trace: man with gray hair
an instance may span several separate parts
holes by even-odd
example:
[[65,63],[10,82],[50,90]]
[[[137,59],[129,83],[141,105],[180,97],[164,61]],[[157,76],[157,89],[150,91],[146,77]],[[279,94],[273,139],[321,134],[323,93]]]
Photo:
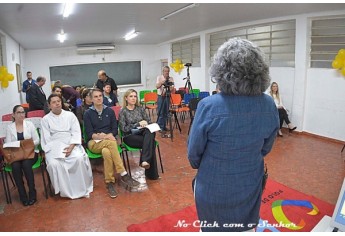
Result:
[[46,81],[46,78],[42,76],[38,76],[35,83],[33,83],[29,91],[28,91],[30,99],[29,102],[29,111],[38,110],[44,110],[44,108],[46,101],[46,96],[42,88]]
[[199,103],[189,137],[188,144],[188,157],[192,168],[198,169],[194,182],[194,192],[197,211],[200,222],[211,222],[215,227],[201,227],[201,231],[253,231],[259,221],[259,213],[263,188],[264,164],[264,157],[271,151],[279,125],[278,111],[272,98],[264,93],[270,83],[269,68],[265,61],[263,52],[251,42],[238,38],[233,38],[219,47],[209,71],[211,79],[217,83],[220,93],[203,99]]

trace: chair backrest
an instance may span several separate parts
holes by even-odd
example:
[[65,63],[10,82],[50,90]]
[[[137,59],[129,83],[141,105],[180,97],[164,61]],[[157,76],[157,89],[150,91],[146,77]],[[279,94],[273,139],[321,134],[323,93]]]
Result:
[[174,93],[176,94],[180,94],[180,95],[183,101],[184,95],[186,93],[185,90],[178,90]]
[[189,107],[190,111],[195,111],[197,108],[197,106],[199,102],[201,99],[199,98],[191,98],[189,102]]
[[2,121],[12,121],[12,113],[8,114],[6,114],[2,116]]
[[140,100],[138,101],[143,102],[145,93],[148,93],[152,91],[150,90],[142,90],[140,91],[139,92],[139,98]]
[[171,102],[172,104],[170,105],[175,106],[180,106],[182,101],[182,99],[180,95],[181,94],[171,94]]
[[158,97],[157,93],[151,92],[147,93],[145,93],[144,96],[144,102],[145,104],[149,102],[154,102],[156,103],[158,99]]
[[117,121],[119,118],[119,114],[121,110],[122,107],[120,106],[113,106],[110,108],[114,111]]
[[184,93],[184,97],[183,101],[184,99],[184,104],[187,105],[189,104],[190,100],[191,99],[195,97],[195,94],[190,94],[186,93],[185,95]]
[[198,97],[202,99],[203,98],[210,96],[210,93],[207,91],[204,91],[200,92]]
[[185,93],[189,93],[189,91],[188,87],[181,87],[177,90],[184,91]]
[[36,117],[42,117],[42,119],[45,115],[45,114],[44,110],[36,110],[32,111],[29,111],[27,114],[27,118]]
[[190,93],[193,93],[197,96],[195,97],[199,97],[200,89],[192,89],[191,88]]

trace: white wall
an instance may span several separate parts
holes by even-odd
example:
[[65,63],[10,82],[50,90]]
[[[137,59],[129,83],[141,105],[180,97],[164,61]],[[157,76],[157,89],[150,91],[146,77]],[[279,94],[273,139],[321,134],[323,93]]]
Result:
[[[37,76],[42,75],[46,77],[47,81],[43,88],[47,96],[50,94],[51,88],[49,69],[50,66],[69,65],[91,63],[114,62],[123,61],[138,60],[142,61],[142,85],[134,87],[132,86],[119,86],[120,97],[118,98],[121,100],[121,96],[123,92],[130,88],[138,90],[142,90],[146,88],[150,89],[154,89],[155,80],[160,71],[160,59],[152,56],[157,47],[156,46],[142,45],[133,45],[129,46],[117,45],[115,51],[111,53],[103,54],[80,55],[76,53],[76,47],[66,48],[60,48],[40,50],[25,50],[25,56],[26,64],[25,71],[30,70],[33,74],[33,78],[37,78]],[[97,70],[94,73],[95,82],[97,81]],[[116,82],[116,75],[108,74],[113,78]]]
[[[298,126],[298,131],[304,131],[339,140],[345,140],[345,129],[344,125],[345,115],[345,98],[344,94],[345,88],[345,78],[332,69],[315,69],[309,68],[309,47],[310,17],[321,17],[329,15],[345,14],[343,11],[309,14],[262,20],[221,27],[193,34],[154,46],[140,45],[134,45],[128,46],[118,45],[114,53],[105,55],[105,60],[109,62],[113,61],[142,60],[142,86],[134,88],[138,90],[147,88],[153,89],[157,75],[161,73],[160,59],[167,59],[171,64],[170,47],[171,42],[196,36],[200,36],[201,48],[201,67],[190,66],[190,75],[193,88],[210,91],[214,90],[215,85],[211,83],[208,75],[209,61],[209,33],[249,25],[284,20],[296,19],[296,45],[295,68],[270,68],[271,80],[278,82],[285,106],[289,109],[291,121]],[[103,54],[97,55],[77,55],[74,48],[60,48],[45,50],[27,50],[24,55],[25,65],[22,69],[24,77],[27,70],[32,71],[34,76],[43,75],[47,77],[48,82],[44,89],[46,93],[50,94],[49,66],[102,62]],[[6,103],[0,103],[0,114],[8,113],[8,109],[20,101],[17,90],[16,82],[11,82],[9,88],[5,90],[1,89],[0,94],[1,98],[6,97]],[[18,61],[19,45],[10,38],[6,36],[7,60],[10,73],[15,73],[15,65]],[[184,87],[186,81],[182,79],[187,76],[186,68],[179,74],[171,70],[171,74],[175,80],[175,87]],[[16,60],[11,61],[13,52]],[[98,78],[95,71],[95,80]],[[116,78],[116,75],[109,75]]]
[[[14,75],[14,80],[9,82],[9,86],[6,88],[0,88],[0,117],[5,114],[12,113],[12,109],[14,106],[22,103],[20,93],[18,90],[16,71],[16,63],[21,64],[20,57],[20,45],[5,33],[0,30],[0,34],[4,35],[5,40],[4,41],[5,47],[5,51],[3,51],[4,60],[4,64],[7,68],[8,72]],[[19,77],[19,81],[21,81],[20,79]]]
[[[322,17],[330,15],[336,15],[345,14],[345,11],[335,11],[333,12],[326,12],[300,15],[270,19],[231,25],[205,31],[179,38],[171,40],[160,45],[162,50],[161,54],[167,55],[170,61],[170,47],[164,45],[170,45],[172,42],[198,36],[200,36],[201,60],[201,67],[190,67],[193,88],[199,88],[203,90],[211,91],[215,89],[215,84],[212,84],[208,75],[208,69],[210,65],[209,58],[209,34],[228,29],[269,22],[296,19],[296,38],[295,61],[295,68],[284,68],[270,67],[271,82],[278,82],[280,92],[283,98],[283,102],[289,111],[289,117],[293,124],[297,125],[297,131],[304,131],[322,136],[345,141],[345,96],[343,95],[345,90],[345,78],[336,73],[334,69],[315,69],[309,68],[309,47],[310,17]],[[184,69],[180,75],[172,73],[175,78],[184,78],[186,73]],[[184,84],[179,79],[175,79],[177,87]]]

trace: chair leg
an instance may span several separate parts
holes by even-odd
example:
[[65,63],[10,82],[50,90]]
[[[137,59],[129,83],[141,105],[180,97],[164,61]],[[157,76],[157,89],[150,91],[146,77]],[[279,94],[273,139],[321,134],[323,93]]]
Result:
[[11,203],[9,193],[9,189],[7,179],[6,177],[6,184],[5,181],[5,176],[7,177],[3,170],[1,170],[1,175],[2,179],[3,187],[5,194],[7,204],[10,204]]
[[159,145],[158,143],[156,146],[158,151],[159,157],[161,168],[162,173],[164,173],[162,161],[161,156]]
[[[121,154],[123,158],[123,162],[126,169],[126,163],[127,161],[127,171],[130,177],[131,175],[130,165],[129,162],[128,153],[126,149],[124,147],[123,150]],[[124,154],[125,151],[125,156]],[[125,160],[126,157],[126,161]]]
[[14,188],[16,186],[13,178],[11,173],[9,173],[10,178],[13,185]]
[[5,189],[6,199],[8,204],[12,204],[11,197],[10,189],[9,188],[7,174],[5,170],[4,172],[5,181],[7,192]]
[[52,189],[52,186],[50,178],[49,173],[46,167],[47,167],[45,162],[44,165],[44,169],[46,173],[48,182],[47,186],[48,186],[51,198],[52,197],[56,196],[55,195],[55,193]]
[[40,167],[41,167],[41,172],[44,186],[45,196],[47,200],[48,198],[48,193],[46,184],[44,172],[45,172],[45,166],[42,162],[44,161],[42,160]]

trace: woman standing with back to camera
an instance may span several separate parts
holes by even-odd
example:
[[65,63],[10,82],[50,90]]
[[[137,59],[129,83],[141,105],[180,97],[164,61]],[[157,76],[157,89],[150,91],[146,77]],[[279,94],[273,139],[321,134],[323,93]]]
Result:
[[[259,222],[259,214],[262,192],[262,181],[264,173],[264,157],[270,152],[275,139],[279,124],[278,112],[272,99],[264,92],[268,87],[270,82],[269,73],[269,68],[265,61],[263,52],[256,46],[249,41],[238,38],[229,40],[220,47],[214,57],[214,61],[209,70],[210,76],[218,85],[220,93],[203,99],[199,103],[189,137],[188,144],[188,157],[191,165],[194,169],[198,169],[194,184],[194,193],[198,217],[200,221],[206,221],[211,224],[216,223],[218,227],[201,227],[201,231],[244,231],[253,230]],[[226,227],[231,224],[243,224],[239,227]]]

